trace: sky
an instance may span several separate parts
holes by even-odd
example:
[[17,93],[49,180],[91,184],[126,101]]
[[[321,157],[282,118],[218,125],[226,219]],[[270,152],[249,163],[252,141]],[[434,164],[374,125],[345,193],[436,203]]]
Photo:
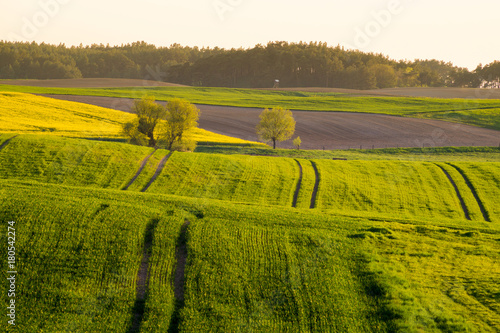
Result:
[[236,48],[250,48],[258,44],[266,44],[271,41],[306,42],[314,41],[325,42],[331,46],[343,46],[348,49],[358,49],[365,52],[381,53],[394,60],[437,59],[474,70],[479,63],[486,64],[500,59],[500,19],[500,1],[496,0],[327,0],[164,0],[0,0],[0,40],[13,41],[34,41],[40,43],[75,45],[105,44],[118,45],[141,41],[160,46],[169,46],[175,43],[186,46]]

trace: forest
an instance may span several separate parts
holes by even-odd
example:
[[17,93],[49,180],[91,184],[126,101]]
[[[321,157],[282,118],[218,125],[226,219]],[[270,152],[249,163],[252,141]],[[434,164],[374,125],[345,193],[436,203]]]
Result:
[[385,55],[344,49],[340,46],[333,47],[321,42],[300,43],[272,42],[246,49],[200,48],[174,44],[168,47],[160,47],[144,42],[138,42],[117,46],[99,44],[74,46],[42,44],[31,42],[14,42],[0,41],[0,79],[53,79],[76,78],[130,78],[161,81],[198,86],[256,88],[272,87],[275,80],[280,80],[280,87],[321,87],[363,89],[402,87],[467,87],[471,88],[498,85],[500,78],[500,60],[484,65],[480,64],[472,71],[441,60],[394,60]]

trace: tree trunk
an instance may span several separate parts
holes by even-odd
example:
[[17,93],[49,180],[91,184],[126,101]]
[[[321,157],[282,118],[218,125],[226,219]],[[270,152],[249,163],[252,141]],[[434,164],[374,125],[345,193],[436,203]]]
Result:
[[277,140],[273,139],[273,149],[276,149],[276,141]]
[[155,147],[156,145],[156,140],[154,138],[153,134],[149,135],[148,134],[149,142],[149,146],[151,147]]

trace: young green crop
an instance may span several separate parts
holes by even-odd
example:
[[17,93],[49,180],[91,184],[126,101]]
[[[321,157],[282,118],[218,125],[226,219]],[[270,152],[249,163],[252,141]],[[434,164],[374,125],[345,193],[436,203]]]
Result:
[[145,305],[145,315],[143,321],[140,326],[140,332],[165,332],[170,331],[173,326],[178,315],[178,303],[174,296],[174,286],[172,282],[176,269],[176,248],[180,235],[180,229],[185,217],[185,211],[172,206],[172,209],[166,213],[168,217],[157,221],[151,231],[152,244],[151,253],[149,260],[149,275],[147,295],[147,299]]
[[445,175],[435,164],[414,162],[378,161],[338,161],[316,160],[320,175],[319,189],[316,207],[322,209],[330,209],[337,212],[352,212],[367,211],[397,217],[441,217],[459,219],[463,219],[464,215],[454,188]]
[[460,163],[452,163],[449,165],[458,167],[459,169],[471,183],[473,191],[476,191],[479,201],[484,207],[486,216],[493,222],[500,222],[500,163]]
[[469,215],[471,220],[475,220],[479,221],[484,220],[481,210],[473,194],[461,174],[453,167],[448,164],[444,163],[438,163],[437,165],[443,168],[450,176],[457,187],[466,207],[466,210]]
[[154,151],[147,161],[144,167],[138,176],[130,185],[126,190],[133,191],[141,191],[149,182],[157,170],[161,161],[165,156],[169,154],[169,151],[163,149],[159,149]]
[[[16,239],[18,280],[16,298],[17,310],[16,329],[23,332],[58,332],[62,331],[81,332],[99,331],[124,332],[130,321],[135,298],[135,279],[142,255],[142,240],[148,217],[145,210],[88,197],[59,196],[55,191],[45,191],[42,187],[29,191],[3,187],[1,191],[0,220],[5,231],[7,221],[14,221]],[[2,244],[7,244],[6,232],[2,232],[0,238]],[[6,261],[2,261],[2,277],[7,270]]]
[[244,144],[238,145],[218,144],[208,146],[198,145],[195,152],[214,153],[231,155],[235,154],[283,157],[306,159],[337,159],[360,160],[386,160],[444,162],[464,161],[477,162],[500,162],[500,147],[444,147],[422,148],[394,148],[372,149],[329,150],[307,150],[275,149],[265,146],[248,145]]
[[11,140],[0,152],[0,178],[34,180],[43,182],[79,186],[95,186],[107,188],[120,188],[132,178],[134,174],[139,168],[141,160],[152,152],[152,148],[142,147],[117,143],[53,137],[39,135],[20,135]]
[[[278,226],[288,220],[262,214],[257,221],[242,219],[234,220],[229,216],[225,219],[204,218],[195,222],[190,226],[188,240],[190,264],[186,273],[186,297],[185,306],[182,310],[180,332],[206,331],[209,327],[211,331],[296,332],[302,331],[315,332],[335,331],[340,332],[378,332],[387,325],[374,315],[376,311],[369,303],[363,288],[352,271],[353,248],[342,230],[331,232],[320,227],[322,219],[317,220],[319,226],[313,230]],[[259,225],[265,219],[269,226]]]
[[266,157],[208,154],[196,153],[182,153],[176,152],[170,158],[160,175],[147,191],[151,193],[158,193],[201,198],[207,198],[239,202],[244,202],[268,205],[278,205],[291,206],[297,180],[299,176],[298,167],[293,159],[278,159]]
[[500,229],[479,230],[474,227],[437,227],[429,224],[409,223],[402,224],[388,221],[381,223],[372,222],[372,226],[367,228],[361,233],[353,235],[364,249],[362,270],[365,283],[370,289],[382,296],[379,303],[384,310],[385,318],[393,318],[393,331],[416,332],[493,332],[500,330],[500,305],[498,301],[500,268]]
[[[143,252],[146,229],[152,220],[156,220],[152,241],[149,290],[141,331],[213,331],[251,330],[258,332],[287,331],[325,331],[378,332],[405,330],[418,330],[426,332],[478,330],[488,332],[500,329],[500,311],[496,297],[500,290],[497,282],[500,271],[500,229],[496,223],[443,219],[430,220],[387,218],[382,222],[375,217],[361,218],[336,217],[317,210],[303,210],[273,206],[243,205],[226,201],[169,196],[158,194],[39,184],[12,180],[0,180],[0,221],[17,220],[24,276],[19,287],[21,304],[29,304],[35,311],[20,309],[19,318],[28,331],[99,331],[128,332],[133,315],[136,275]],[[174,249],[184,217],[190,218],[187,243],[188,253],[184,308],[176,308],[172,295],[172,277]],[[180,310],[179,322],[173,325],[171,315]],[[0,233],[0,242],[6,241],[6,233]]]

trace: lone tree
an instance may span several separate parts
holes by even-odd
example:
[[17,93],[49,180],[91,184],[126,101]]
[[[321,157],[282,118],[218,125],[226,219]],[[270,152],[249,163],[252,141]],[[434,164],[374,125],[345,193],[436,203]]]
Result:
[[195,141],[186,140],[184,133],[197,125],[197,121],[199,117],[199,110],[194,106],[185,100],[177,99],[171,100],[165,107],[155,102],[154,97],[147,96],[139,100],[134,101],[133,112],[137,114],[137,118],[133,121],[123,124],[123,133],[129,138],[129,142],[139,145],[146,145],[157,148],[164,147],[170,150],[193,150],[195,145]]
[[257,133],[261,139],[273,142],[273,149],[276,149],[276,141],[284,141],[291,138],[295,130],[295,121],[290,110],[285,109],[281,107],[276,107],[271,110],[265,109],[260,116],[260,121],[256,128]]
[[298,149],[296,150],[300,150],[300,147],[302,142],[300,138],[300,136],[296,136],[298,137],[293,140],[293,145]]

